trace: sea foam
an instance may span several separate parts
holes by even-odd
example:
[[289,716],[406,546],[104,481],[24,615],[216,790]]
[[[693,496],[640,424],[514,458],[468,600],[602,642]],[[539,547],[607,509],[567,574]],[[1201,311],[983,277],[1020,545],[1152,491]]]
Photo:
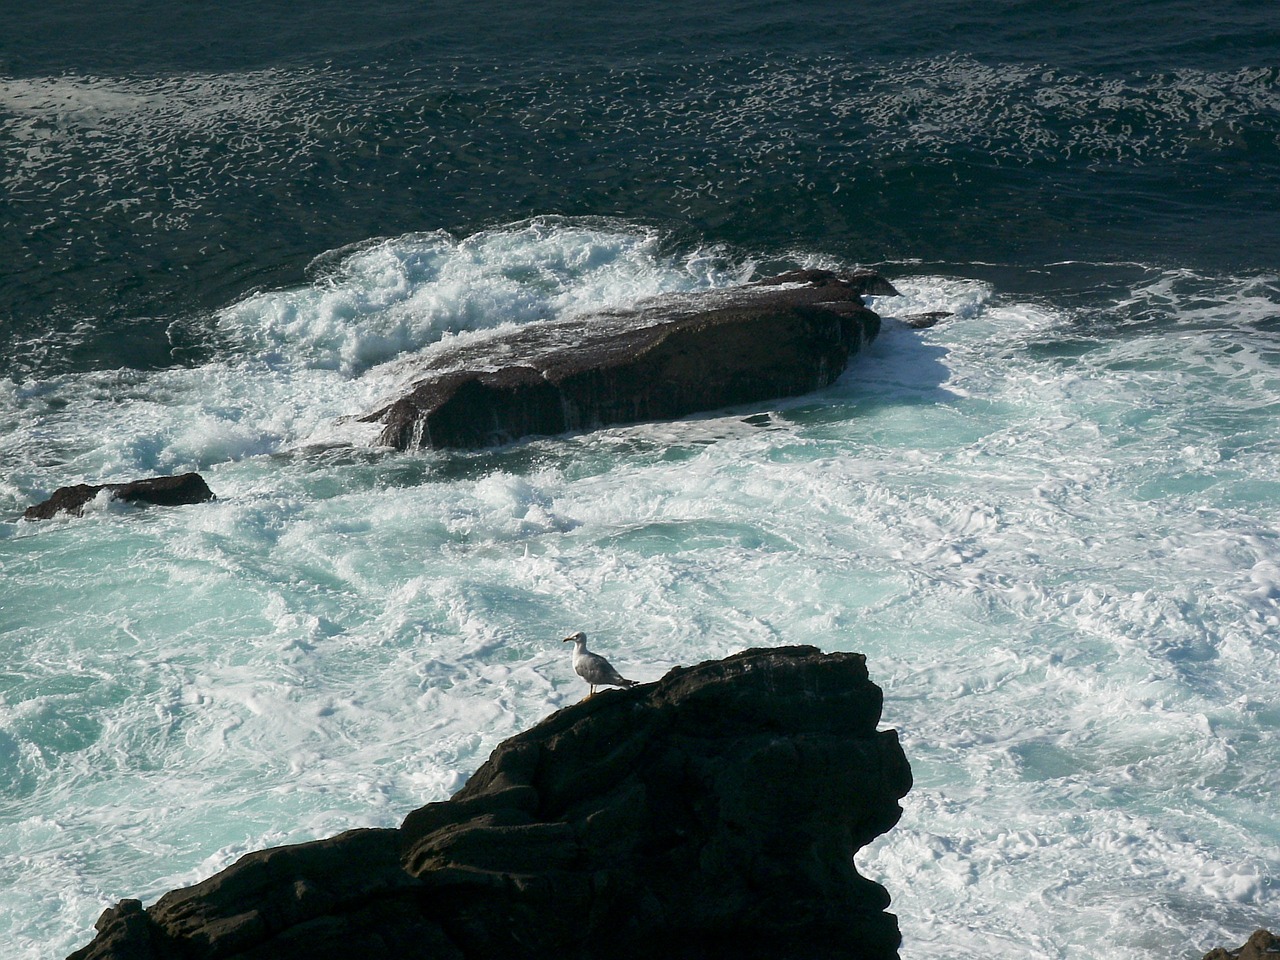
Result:
[[[257,847],[398,822],[410,809],[453,793],[499,742],[585,694],[559,639],[581,628],[625,675],[649,682],[674,667],[758,646],[798,643],[865,652],[916,775],[901,823],[859,856],[859,869],[891,890],[911,955],[1126,957],[1189,943],[1226,942],[1276,912],[1280,835],[1271,812],[1280,720],[1268,694],[1280,669],[1280,486],[1270,414],[1279,400],[1264,277],[1217,283],[1151,270],[1118,297],[1071,305],[1009,297],[991,282],[885,267],[904,296],[877,300],[885,331],[830,389],[784,401],[465,454],[398,454],[355,446],[316,448],[332,423],[397,382],[399,358],[471,323],[511,323],[605,306],[636,295],[728,284],[747,275],[750,255],[670,250],[643,226],[556,221],[521,224],[460,240],[435,235],[383,240],[332,258],[303,289],[257,294],[219,314],[234,343],[193,369],[85,374],[1,391],[7,509],[58,483],[200,465],[219,500],[188,509],[102,512],[42,524],[10,523],[0,543],[5,638],[0,701],[0,935],[22,959],[67,952],[86,941],[103,906],[197,881]],[[929,309],[955,315],[922,332],[895,319]]]

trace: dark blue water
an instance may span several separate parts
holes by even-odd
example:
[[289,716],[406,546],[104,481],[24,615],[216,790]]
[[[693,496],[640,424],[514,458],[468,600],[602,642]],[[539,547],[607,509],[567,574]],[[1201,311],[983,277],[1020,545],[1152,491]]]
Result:
[[1077,288],[1102,276],[1054,278],[1047,265],[1070,260],[1244,273],[1274,269],[1280,244],[1280,19],[1270,3],[1236,0],[1216,5],[1170,2],[1123,7],[1081,3],[722,3],[696,7],[668,2],[601,8],[597,4],[346,3],[177,5],[68,3],[6,10],[0,38],[0,297],[6,336],[0,369],[21,378],[59,370],[194,362],[212,349],[207,316],[250,290],[297,284],[319,254],[376,237],[442,229],[458,234],[545,214],[615,217],[659,226],[675,245],[717,244],[780,263],[805,250],[862,263],[917,261],[1028,291]]

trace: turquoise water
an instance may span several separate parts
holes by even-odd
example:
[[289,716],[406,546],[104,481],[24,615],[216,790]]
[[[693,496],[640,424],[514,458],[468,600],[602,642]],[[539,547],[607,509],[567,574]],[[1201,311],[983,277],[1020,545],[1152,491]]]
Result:
[[[865,652],[916,775],[901,824],[859,855],[859,870],[890,889],[908,957],[1192,957],[1277,921],[1280,847],[1272,787],[1280,755],[1280,439],[1280,265],[1277,261],[1278,36],[1267,6],[1240,2],[1202,13],[1175,2],[1098,18],[1074,4],[914,7],[852,19],[820,3],[606,12],[534,7],[488,24],[375,3],[358,21],[322,3],[311,18],[245,9],[232,38],[213,22],[24,11],[0,46],[1,303],[0,522],[0,939],[17,958],[60,956],[87,942],[104,906],[198,881],[250,850],[398,820],[457,789],[498,742],[584,695],[559,639],[579,628],[628,676],[654,681],[670,668],[762,645],[798,643]],[[728,286],[787,266],[877,266],[904,294],[875,301],[885,332],[830,389],[800,398],[468,454],[386,452],[349,416],[373,409],[409,375],[404,358],[439,341],[667,294]],[[20,522],[21,510],[65,483],[119,480],[194,468],[219,496],[207,506],[145,511],[99,502],[79,519]],[[954,316],[920,332],[896,319],[934,309]]]

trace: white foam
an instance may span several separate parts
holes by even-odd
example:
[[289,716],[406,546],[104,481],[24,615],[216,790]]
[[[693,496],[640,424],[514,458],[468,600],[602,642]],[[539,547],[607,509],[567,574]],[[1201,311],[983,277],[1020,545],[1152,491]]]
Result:
[[749,275],[751,260],[732,261],[713,251],[698,249],[674,256],[663,254],[654,231],[613,221],[542,218],[456,240],[444,234],[414,235],[377,242],[341,256],[316,281],[300,288],[256,294],[218,313],[217,326],[239,346],[234,353],[198,368],[152,372],[120,371],[67,376],[27,386],[8,385],[4,399],[15,423],[0,448],[11,509],[19,510],[25,489],[44,494],[71,481],[101,482],[208,468],[217,464],[311,446],[373,442],[379,428],[355,420],[396,389],[405,374],[394,361],[442,339],[473,331],[614,306],[661,293],[735,283]]
[[[28,525],[0,542],[6,636],[0,693],[0,933],[25,960],[83,945],[102,906],[200,879],[252,848],[396,822],[414,806],[449,795],[499,742],[584,694],[559,640],[579,628],[628,676],[654,681],[670,668],[766,644],[799,643],[863,651],[886,695],[884,724],[899,729],[917,781],[901,824],[859,857],[859,869],[890,888],[911,957],[1047,955],[1094,958],[1167,955],[1169,944],[1230,943],[1280,904],[1272,875],[1280,854],[1270,781],[1280,755],[1280,718],[1272,694],[1280,668],[1278,474],[1268,412],[1278,399],[1265,333],[1224,327],[1238,313],[1180,322],[1176,284],[1165,325],[1118,335],[1046,305],[1012,302],[987,285],[924,276],[897,278],[908,311],[946,308],[957,316],[923,332],[893,324],[830,390],[748,411],[604,431],[479,454],[258,456],[304,444],[339,408],[390,381],[383,368],[337,370],[313,358],[338,356],[303,324],[299,337],[187,372],[88,375],[0,393],[13,407],[1,449],[20,497],[64,474],[200,463],[219,501],[199,506]],[[684,258],[656,258],[596,234],[603,259],[563,269],[561,291],[642,286],[687,283]],[[563,237],[543,243],[527,224],[484,242],[559,269],[575,246]],[[373,288],[358,251],[335,282]],[[489,249],[478,239],[462,257],[483,274]],[[1068,332],[1077,350],[1045,350]]]
[[273,362],[339,370],[350,376],[456,333],[551,318],[623,304],[660,293],[742,280],[751,266],[727,264],[712,252],[699,250],[677,259],[662,256],[657,233],[614,222],[541,218],[527,223],[486,231],[458,241],[444,233],[393,238],[352,253],[320,281],[302,289],[258,294],[220,313],[218,325]]

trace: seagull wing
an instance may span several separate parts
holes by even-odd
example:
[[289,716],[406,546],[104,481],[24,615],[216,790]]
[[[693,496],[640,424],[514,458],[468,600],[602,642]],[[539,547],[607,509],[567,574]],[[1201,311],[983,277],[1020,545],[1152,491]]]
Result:
[[580,656],[575,667],[578,674],[590,684],[601,685],[632,686],[635,682],[622,677],[604,658],[594,653],[584,652]]

